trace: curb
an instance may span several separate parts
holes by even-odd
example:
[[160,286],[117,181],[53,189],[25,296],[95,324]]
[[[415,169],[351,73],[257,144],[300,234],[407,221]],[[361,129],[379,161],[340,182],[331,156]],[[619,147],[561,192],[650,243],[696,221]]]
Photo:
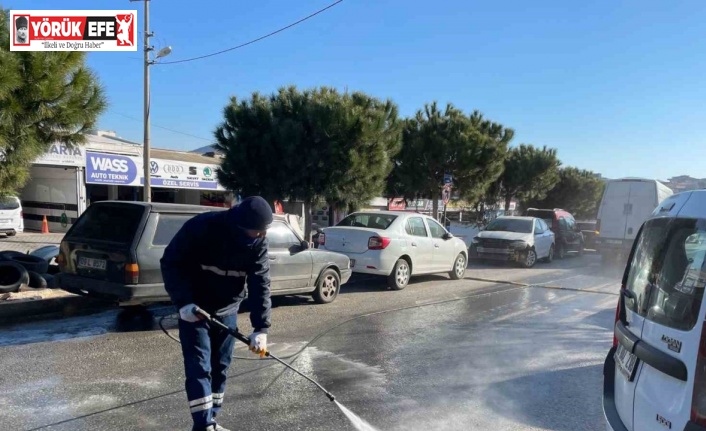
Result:
[[115,306],[111,302],[75,295],[70,296],[40,299],[33,299],[6,301],[0,302],[0,325],[19,323],[36,320],[47,319],[59,317],[67,317],[85,314],[109,308]]

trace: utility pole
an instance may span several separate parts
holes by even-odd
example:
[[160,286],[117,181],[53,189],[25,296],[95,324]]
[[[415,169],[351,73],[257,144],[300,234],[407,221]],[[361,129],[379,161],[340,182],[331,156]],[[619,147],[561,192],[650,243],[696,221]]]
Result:
[[[149,4],[150,0],[130,0],[130,2],[140,1],[144,1],[144,95],[143,110],[144,114],[143,121],[144,119],[143,166],[143,202],[151,202],[151,187],[150,180],[151,176],[150,153],[150,113],[151,109],[150,90],[150,75],[149,66],[156,62],[150,59],[150,52],[154,50],[149,41],[153,34],[149,30]],[[170,54],[172,49],[168,46],[160,50],[156,55],[156,59],[166,56]]]
[[143,159],[144,169],[143,202],[151,202],[151,186],[150,181],[151,177],[150,170],[150,72],[149,74],[150,59],[149,52],[153,50],[149,43],[150,38],[152,35],[149,31],[149,4],[150,0],[144,0],[144,94],[144,103],[143,107],[144,113],[144,138]]

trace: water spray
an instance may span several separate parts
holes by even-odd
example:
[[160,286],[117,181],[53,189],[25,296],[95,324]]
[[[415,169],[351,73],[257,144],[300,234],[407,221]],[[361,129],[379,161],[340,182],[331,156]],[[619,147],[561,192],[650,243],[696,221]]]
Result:
[[[238,331],[237,328],[231,328],[220,321],[211,317],[208,313],[198,307],[195,307],[194,312],[204,317],[207,321],[214,324],[227,332],[233,337],[249,346],[250,346],[250,339]],[[269,352],[265,349],[262,353],[261,351],[259,356],[272,358],[291,370],[303,377],[312,383],[318,388],[333,402],[335,401],[335,397],[318,383],[298,370]]]

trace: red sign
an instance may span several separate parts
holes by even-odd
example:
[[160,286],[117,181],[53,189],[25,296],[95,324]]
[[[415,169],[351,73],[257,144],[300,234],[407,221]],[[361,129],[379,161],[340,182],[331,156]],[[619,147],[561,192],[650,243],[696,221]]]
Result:
[[401,211],[406,209],[406,203],[404,199],[400,198],[394,198],[392,199],[388,199],[388,210],[393,211]]

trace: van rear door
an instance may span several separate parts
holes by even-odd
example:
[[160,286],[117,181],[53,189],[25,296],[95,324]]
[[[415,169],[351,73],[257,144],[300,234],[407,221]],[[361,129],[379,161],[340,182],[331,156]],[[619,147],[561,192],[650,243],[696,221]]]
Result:
[[626,220],[624,238],[631,241],[635,239],[637,232],[642,224],[650,215],[659,203],[657,199],[657,187],[655,181],[634,181],[630,183],[630,190],[628,204],[626,208]]
[[623,240],[626,229],[627,213],[630,196],[630,182],[617,180],[608,183],[605,190],[599,213],[600,229],[599,237],[604,239]]
[[118,283],[125,283],[125,264],[135,263],[136,256],[134,251],[145,224],[149,211],[147,206],[128,203],[109,202],[92,204],[68,232],[61,244],[61,252],[64,256],[66,261],[63,272],[93,279]]
[[6,196],[4,197],[0,196],[0,230],[7,230],[11,229],[17,231],[21,230],[22,220],[22,211],[19,199],[13,196]]
[[649,270],[653,282],[637,307],[645,317],[641,336],[636,351],[644,356],[635,393],[635,430],[685,429],[691,417],[699,351],[701,344],[705,309],[702,303],[706,281],[706,219],[677,218],[670,222],[668,234],[658,252],[659,263]]

